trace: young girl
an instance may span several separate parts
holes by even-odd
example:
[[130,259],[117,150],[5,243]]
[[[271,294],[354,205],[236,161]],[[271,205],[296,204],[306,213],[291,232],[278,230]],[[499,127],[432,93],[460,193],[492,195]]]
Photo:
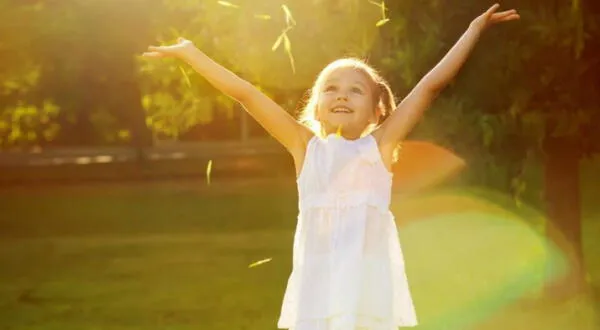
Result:
[[297,330],[390,330],[418,324],[405,272],[403,257],[393,216],[389,210],[392,180],[391,168],[396,147],[406,136],[436,96],[457,73],[484,30],[490,25],[520,18],[515,10],[499,12],[497,3],[473,21],[465,33],[435,68],[426,75],[396,108],[389,85],[376,71],[362,61],[354,59],[341,59],[330,64],[318,76],[300,123],[252,85],[214,62],[187,40],[181,39],[176,45],[152,47],[143,55],[152,57],[175,56],[187,62],[217,88],[237,101],[277,140],[292,154],[296,169],[299,198],[299,216],[294,240],[293,269],[287,285],[278,327]]

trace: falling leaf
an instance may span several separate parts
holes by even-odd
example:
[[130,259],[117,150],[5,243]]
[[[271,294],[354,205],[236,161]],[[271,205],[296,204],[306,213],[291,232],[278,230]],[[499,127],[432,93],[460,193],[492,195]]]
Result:
[[266,20],[270,20],[271,18],[271,16],[266,14],[255,14],[254,17],[258,19]]
[[281,35],[283,35],[284,43],[284,47],[286,52],[290,53],[291,51],[291,43],[286,33],[285,33]]
[[387,8],[384,0],[380,3],[374,2],[376,1],[369,0],[370,3],[377,6],[381,9],[382,17],[382,19],[377,23],[381,25],[376,25],[379,26],[384,24],[386,23],[381,21],[386,21],[386,14]]
[[184,77],[187,87],[191,89],[191,83],[190,79],[188,75],[185,71],[180,65],[179,68]]
[[379,27],[385,24],[391,19],[388,18],[383,19],[379,20],[376,24],[376,27]]
[[289,58],[292,71],[295,74],[296,73],[294,57],[293,56],[291,53],[288,53],[288,56]]
[[296,22],[293,17],[288,7],[285,4],[281,6],[284,11],[286,16],[286,22],[288,26],[292,25],[296,25]]
[[340,124],[337,129],[336,135],[339,137],[341,137],[342,133],[342,125]]
[[268,262],[272,260],[272,258],[268,258],[266,259],[262,259],[264,260],[257,261],[249,265],[248,268],[252,268]]
[[291,49],[291,43],[285,32],[283,35],[284,42],[284,46],[285,50],[288,55],[292,69],[293,73],[295,73],[295,63],[293,55]]
[[210,185],[210,178],[212,167],[212,160],[209,160],[207,165],[206,172],[207,181],[207,185]]
[[380,3],[376,2],[371,0],[369,0],[369,2],[381,8],[383,3],[384,2]]
[[217,1],[218,3],[219,4],[226,7],[233,8],[241,8],[237,5],[226,1]]
[[280,45],[283,40],[284,34],[283,32],[278,38],[272,47],[272,51],[275,51]]

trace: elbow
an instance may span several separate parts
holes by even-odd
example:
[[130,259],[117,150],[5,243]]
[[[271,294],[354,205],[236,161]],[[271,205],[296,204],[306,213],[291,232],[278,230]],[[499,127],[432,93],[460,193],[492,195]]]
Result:
[[436,97],[440,94],[443,89],[447,86],[447,82],[444,81],[439,79],[436,79],[432,76],[426,76],[423,80],[421,86],[421,91],[429,96]]
[[433,82],[429,82],[431,83],[426,83],[421,86],[419,95],[420,94],[430,99],[438,98],[436,97],[441,93],[445,86],[445,84]]

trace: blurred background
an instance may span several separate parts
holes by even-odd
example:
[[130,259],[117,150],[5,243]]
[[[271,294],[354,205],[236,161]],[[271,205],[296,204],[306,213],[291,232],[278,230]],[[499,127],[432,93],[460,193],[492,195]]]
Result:
[[[184,36],[219,63],[256,85],[295,116],[319,71],[329,62],[345,55],[365,58],[387,78],[400,99],[437,63],[475,18],[494,3],[474,0],[228,0],[0,0],[0,329],[275,329],[291,262],[292,242],[297,212],[297,198],[292,158],[237,104],[216,90],[182,61],[141,59],[148,45],[164,45]],[[600,2],[593,0],[506,0],[500,10],[517,8],[522,20],[496,26],[485,33],[458,77],[442,94],[412,134],[395,169],[393,204],[421,329],[600,329],[600,58]],[[467,166],[456,172],[458,160]]]

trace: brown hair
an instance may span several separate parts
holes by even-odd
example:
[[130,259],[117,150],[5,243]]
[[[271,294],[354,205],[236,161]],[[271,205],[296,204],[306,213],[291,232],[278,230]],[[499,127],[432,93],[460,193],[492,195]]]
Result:
[[318,103],[319,93],[328,76],[335,70],[341,68],[351,68],[357,70],[362,73],[371,80],[374,93],[374,110],[378,109],[381,113],[378,123],[369,127],[364,133],[369,133],[387,119],[396,106],[396,100],[387,81],[372,67],[362,60],[357,58],[343,58],[332,62],[323,69],[319,74],[311,90],[305,106],[300,112],[299,121],[308,126],[316,135],[323,135],[322,129],[319,121],[315,119]]

